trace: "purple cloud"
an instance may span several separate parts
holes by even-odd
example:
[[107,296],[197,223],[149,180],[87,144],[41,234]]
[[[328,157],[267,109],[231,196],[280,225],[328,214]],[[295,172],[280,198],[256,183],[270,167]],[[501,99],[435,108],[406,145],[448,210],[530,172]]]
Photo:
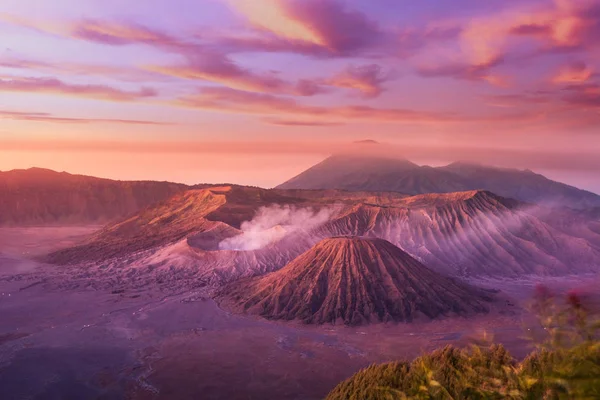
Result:
[[350,66],[342,72],[336,75],[327,82],[331,85],[338,87],[356,90],[360,91],[366,97],[376,97],[380,95],[383,90],[382,84],[389,79],[389,74],[384,73],[382,66],[375,64],[368,64],[370,65],[356,66]]
[[40,93],[64,95],[97,99],[121,102],[127,102],[156,96],[157,92],[151,88],[142,88],[137,91],[128,91],[105,85],[92,85],[74,84],[66,83],[55,78],[11,77],[8,79],[0,79],[0,92],[19,92]]
[[0,110],[0,119],[6,119],[23,121],[36,122],[62,123],[73,124],[98,124],[96,123],[135,125],[173,125],[170,123],[160,122],[156,121],[138,120],[116,119],[81,118],[63,117],[59,117],[49,113],[39,112],[11,111],[9,110]]

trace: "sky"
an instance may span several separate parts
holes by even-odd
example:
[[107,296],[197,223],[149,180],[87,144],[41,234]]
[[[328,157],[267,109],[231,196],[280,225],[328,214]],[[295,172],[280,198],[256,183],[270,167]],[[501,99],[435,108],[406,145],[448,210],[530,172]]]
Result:
[[35,166],[118,179],[152,179],[196,183],[228,182],[272,187],[355,141],[373,139],[416,162],[437,165],[461,160],[528,169],[600,193],[600,0],[366,0],[53,0],[1,0],[0,5],[0,171]]

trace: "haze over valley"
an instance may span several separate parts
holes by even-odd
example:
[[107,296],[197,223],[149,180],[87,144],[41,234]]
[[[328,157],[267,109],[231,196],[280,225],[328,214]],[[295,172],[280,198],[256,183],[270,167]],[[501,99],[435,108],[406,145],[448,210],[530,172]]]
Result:
[[[454,164],[444,168],[421,167],[397,158],[339,154],[332,157],[274,189],[232,185],[181,185],[162,182],[119,182],[37,169],[1,173],[1,253],[2,363],[0,382],[14,397],[70,394],[79,397],[185,398],[202,394],[208,398],[322,398],[340,381],[370,363],[412,357],[445,344],[465,345],[482,333],[492,334],[516,355],[525,354],[533,345],[519,335],[524,326],[536,327],[527,307],[536,286],[542,283],[562,292],[575,288],[586,293],[597,283],[600,264],[600,220],[595,207],[600,196],[548,179],[533,172],[474,166]],[[479,182],[487,182],[487,189],[470,189]],[[513,198],[494,194],[493,190],[513,194]]]
[[600,399],[600,143],[600,0],[441,1],[339,0],[54,0],[1,0],[0,11],[0,400],[197,400]]

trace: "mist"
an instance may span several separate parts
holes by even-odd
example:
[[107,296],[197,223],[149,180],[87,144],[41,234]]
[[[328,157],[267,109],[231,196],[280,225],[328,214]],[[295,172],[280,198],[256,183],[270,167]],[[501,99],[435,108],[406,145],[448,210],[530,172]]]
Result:
[[331,219],[338,212],[339,207],[333,206],[321,208],[317,210],[310,207],[299,207],[284,205],[283,206],[274,204],[269,206],[260,208],[252,220],[243,222],[241,225],[242,234],[231,238],[226,239],[219,243],[219,249],[224,250],[236,250],[247,251],[260,249],[280,240],[290,234],[301,231],[308,231],[322,225]]

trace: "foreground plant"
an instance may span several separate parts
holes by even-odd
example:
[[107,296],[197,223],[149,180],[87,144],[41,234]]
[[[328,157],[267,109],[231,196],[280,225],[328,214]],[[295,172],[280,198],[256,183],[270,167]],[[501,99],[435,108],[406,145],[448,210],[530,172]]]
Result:
[[540,287],[537,291],[533,309],[539,319],[541,338],[536,338],[537,348],[521,362],[517,362],[502,345],[481,346],[477,344],[465,349],[449,346],[418,358],[411,362],[397,362],[370,366],[340,384],[328,395],[327,400],[379,400],[424,399],[456,400],[463,399],[543,399],[547,400],[578,399],[600,399],[600,322],[593,318],[577,293],[569,293],[565,301],[558,301],[547,289]]

